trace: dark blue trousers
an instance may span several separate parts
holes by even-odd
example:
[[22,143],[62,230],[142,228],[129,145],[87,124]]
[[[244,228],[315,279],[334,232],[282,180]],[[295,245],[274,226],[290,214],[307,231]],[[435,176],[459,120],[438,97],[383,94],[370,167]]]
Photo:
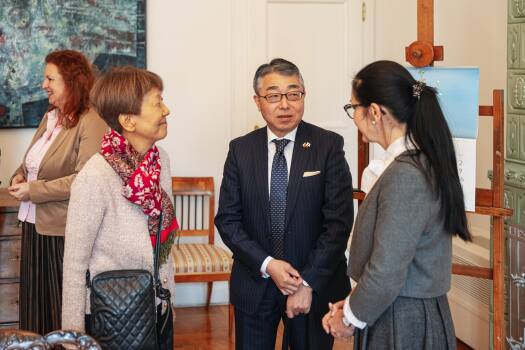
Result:
[[[321,322],[322,315],[316,313],[312,310],[308,315],[302,314],[291,319],[288,319],[285,313],[286,303],[286,296],[282,295],[273,282],[269,283],[262,301],[256,313],[251,315],[247,314],[235,307],[235,322],[236,350],[274,350],[275,348],[277,329],[281,319],[285,327],[283,339],[283,349],[300,350],[328,350],[332,349],[333,343],[333,338],[325,333],[322,329]],[[285,347],[287,343],[289,347]]]

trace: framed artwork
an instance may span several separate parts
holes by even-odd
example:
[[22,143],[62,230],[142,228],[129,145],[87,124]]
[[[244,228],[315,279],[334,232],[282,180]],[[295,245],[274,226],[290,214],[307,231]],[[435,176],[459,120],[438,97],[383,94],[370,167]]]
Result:
[[479,87],[480,71],[478,67],[433,67],[417,68],[409,67],[408,69],[414,78],[421,81],[437,89],[439,102],[452,134],[455,149],[458,172],[464,196],[466,211],[475,211],[476,173],[476,140],[478,132],[478,123]]
[[479,80],[480,78],[480,71],[478,67],[426,67],[422,68],[406,67],[416,80],[420,80],[437,89],[439,102],[452,134],[454,138],[476,139],[478,131]]
[[146,68],[146,0],[3,0],[0,9],[0,128],[18,128],[37,127],[48,107],[47,95],[41,88],[46,55],[53,50],[62,49],[72,49],[82,52],[102,72],[113,66],[130,65]]

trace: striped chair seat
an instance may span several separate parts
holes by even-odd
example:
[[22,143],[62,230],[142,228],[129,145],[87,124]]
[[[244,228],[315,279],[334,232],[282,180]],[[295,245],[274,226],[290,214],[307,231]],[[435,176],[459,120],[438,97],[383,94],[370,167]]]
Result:
[[171,251],[176,275],[209,274],[218,273],[230,273],[232,265],[232,256],[224,249],[215,245],[207,244],[178,244],[180,245],[174,244]]

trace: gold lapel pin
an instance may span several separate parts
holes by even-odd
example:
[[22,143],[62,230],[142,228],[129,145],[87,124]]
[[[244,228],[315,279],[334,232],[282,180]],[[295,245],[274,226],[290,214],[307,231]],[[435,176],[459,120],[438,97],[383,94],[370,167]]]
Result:
[[303,148],[305,149],[310,148],[311,144],[308,142],[304,142],[302,145]]

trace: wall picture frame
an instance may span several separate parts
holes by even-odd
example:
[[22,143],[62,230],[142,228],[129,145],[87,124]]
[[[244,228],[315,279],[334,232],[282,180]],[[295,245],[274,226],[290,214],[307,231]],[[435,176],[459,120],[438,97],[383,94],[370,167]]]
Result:
[[25,1],[5,0],[0,7],[0,128],[28,128],[37,127],[48,108],[47,94],[41,88],[46,55],[50,52],[59,49],[72,49],[82,52],[92,62],[98,71],[103,72],[113,66],[130,65],[146,68],[146,0],[83,1],[73,0],[47,0]]

